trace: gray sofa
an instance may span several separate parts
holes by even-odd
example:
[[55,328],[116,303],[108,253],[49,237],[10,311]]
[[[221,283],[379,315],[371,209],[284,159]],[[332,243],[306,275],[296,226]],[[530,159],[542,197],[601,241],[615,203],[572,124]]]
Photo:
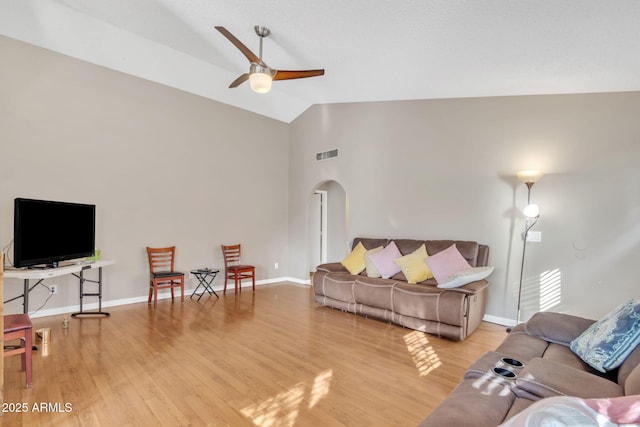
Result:
[[[617,413],[631,404],[640,405],[640,347],[636,348],[624,361],[620,367],[606,373],[602,373],[588,365],[569,348],[570,342],[580,336],[594,321],[589,319],[558,313],[543,312],[535,314],[527,323],[516,326],[498,348],[483,355],[467,371],[459,384],[438,408],[420,423],[418,427],[470,426],[479,427],[494,427],[505,422],[510,425],[538,425],[534,420],[552,420],[557,425],[563,425],[557,417],[571,409],[566,401],[583,404],[598,399],[595,406],[608,409],[609,415],[614,414],[613,408],[618,407]],[[550,416],[541,414],[544,408],[556,403],[560,399],[564,399],[559,407],[563,410]],[[514,378],[503,377],[493,372],[494,367],[498,373],[502,368],[515,374]],[[514,359],[523,363],[522,367],[511,366],[508,359]],[[640,421],[636,406],[635,421]],[[626,416],[635,416],[628,412]]]
[[[487,280],[479,280],[454,289],[440,289],[433,278],[417,284],[409,284],[402,272],[388,279],[369,277],[365,274],[351,275],[340,262],[318,265],[313,276],[314,299],[316,303],[349,312],[373,317],[391,322],[413,329],[456,340],[463,340],[478,327],[485,313],[488,285]],[[458,250],[471,267],[487,266],[490,247],[470,241],[370,238],[358,237],[353,240],[353,248],[361,242],[367,250],[389,244],[393,239],[402,255],[410,254],[424,244],[429,255],[433,255],[449,247],[455,243]]]

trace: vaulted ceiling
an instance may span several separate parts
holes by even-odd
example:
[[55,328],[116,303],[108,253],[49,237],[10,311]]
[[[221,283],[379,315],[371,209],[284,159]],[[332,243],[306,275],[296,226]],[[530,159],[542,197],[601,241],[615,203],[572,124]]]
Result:
[[[534,94],[640,91],[640,2],[636,0],[339,0],[251,0],[239,1],[183,0],[0,0],[0,34],[57,52],[229,104],[289,123],[313,104]],[[259,53],[259,39],[253,30],[254,25],[268,26],[272,33],[264,42],[263,60],[273,68],[294,69],[325,68],[325,76],[275,82],[269,94],[254,94],[246,83],[232,90],[227,87],[238,76],[249,71],[248,60],[213,27],[223,25],[255,53]]]

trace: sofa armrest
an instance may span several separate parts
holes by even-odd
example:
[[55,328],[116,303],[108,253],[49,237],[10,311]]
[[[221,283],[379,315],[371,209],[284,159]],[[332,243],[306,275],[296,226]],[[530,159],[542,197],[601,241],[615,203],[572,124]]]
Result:
[[623,389],[616,383],[586,371],[580,370],[551,360],[540,358],[534,358],[528,362],[523,370],[518,374],[513,391],[516,395],[535,396],[542,398],[565,395],[586,398],[616,397],[624,395]]
[[551,342],[568,346],[570,342],[579,337],[589,326],[596,321],[584,318],[561,313],[547,312],[538,312],[528,320],[525,326],[526,333]]
[[316,267],[316,271],[323,271],[329,273],[337,272],[344,273],[349,273],[349,271],[339,262],[332,262],[334,263],[329,263],[321,264]]

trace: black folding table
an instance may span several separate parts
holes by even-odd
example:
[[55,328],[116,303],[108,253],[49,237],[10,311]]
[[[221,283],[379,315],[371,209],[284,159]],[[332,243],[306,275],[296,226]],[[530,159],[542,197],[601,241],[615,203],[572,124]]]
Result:
[[[202,269],[192,270],[191,273],[198,281],[198,285],[194,290],[190,298],[193,298],[194,294],[198,296],[198,302],[201,298],[207,291],[210,295],[214,295],[219,298],[218,294],[214,291],[212,287],[212,283],[215,278],[219,272],[219,269],[213,269],[206,268]],[[204,287],[201,293],[197,293],[200,287]]]

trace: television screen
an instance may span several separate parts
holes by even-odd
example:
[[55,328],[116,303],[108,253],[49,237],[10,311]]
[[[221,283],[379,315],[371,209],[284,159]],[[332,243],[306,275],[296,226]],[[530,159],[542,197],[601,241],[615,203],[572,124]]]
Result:
[[75,259],[93,255],[95,247],[95,205],[17,198],[14,205],[14,266],[19,267],[25,267],[43,264],[56,267],[60,261]]

